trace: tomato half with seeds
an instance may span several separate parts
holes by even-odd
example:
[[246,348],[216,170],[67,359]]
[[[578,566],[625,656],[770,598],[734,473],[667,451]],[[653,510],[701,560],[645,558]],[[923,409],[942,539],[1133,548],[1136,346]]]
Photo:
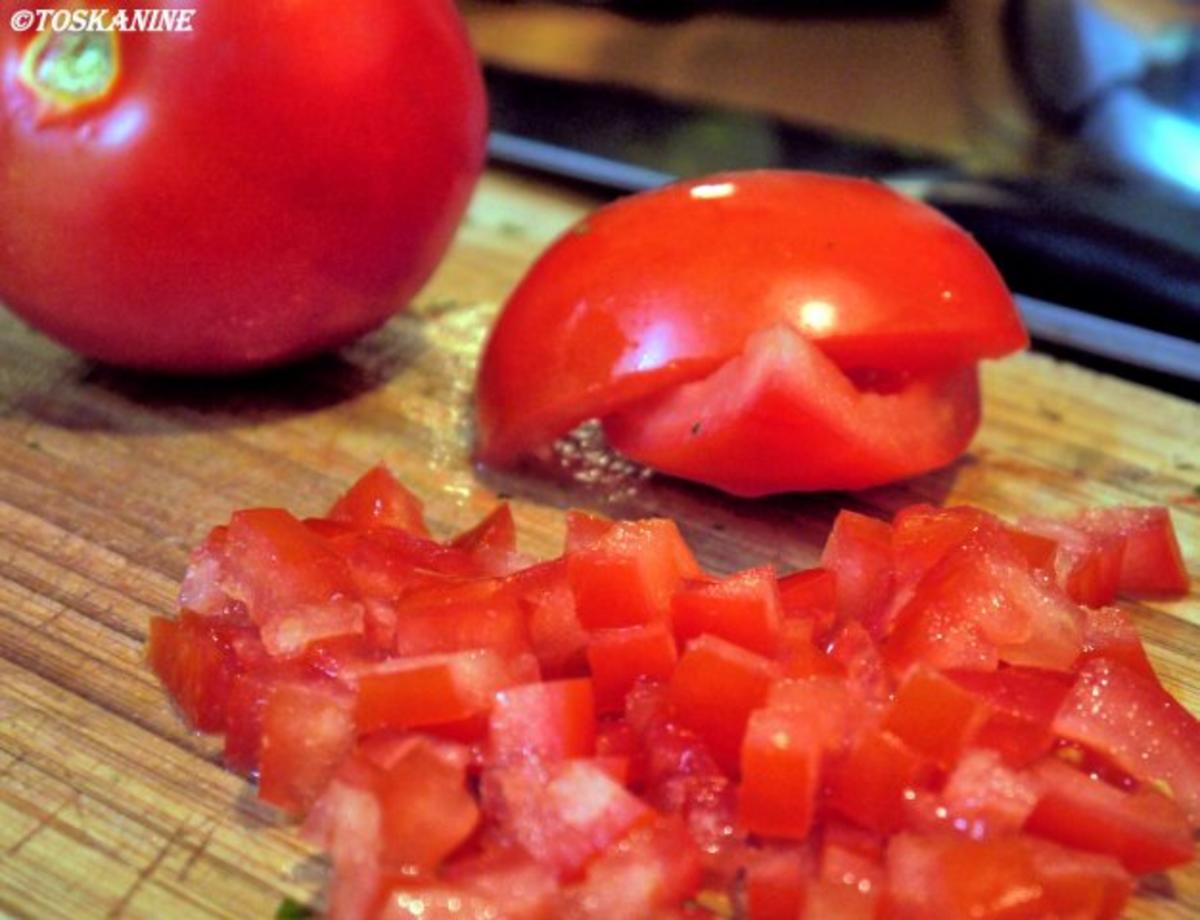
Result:
[[965,449],[980,420],[976,364],[1025,346],[1027,339],[1011,297],[987,256],[968,235],[935,211],[869,181],[794,172],[764,171],[710,176],[627,198],[594,213],[556,242],[539,260],[509,299],[489,339],[478,379],[479,453],[486,462],[504,463],[540,448],[586,419],[599,417],[616,448],[656,469],[745,495],[828,488],[858,488],[909,476],[946,464]]
[[[487,110],[479,71],[452,0],[352,0],[335,8],[316,2],[211,0],[197,7],[188,32],[0,32],[0,301],[47,334],[85,355],[121,365],[178,372],[234,371],[280,362],[335,347],[380,324],[415,294],[441,258],[464,210],[483,161]],[[140,7],[176,8],[175,1],[102,3],[114,12]]]

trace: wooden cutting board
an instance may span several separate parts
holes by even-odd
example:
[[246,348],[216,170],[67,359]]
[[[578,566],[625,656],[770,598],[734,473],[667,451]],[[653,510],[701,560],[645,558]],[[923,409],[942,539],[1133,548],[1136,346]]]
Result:
[[[77,359],[27,331],[8,315],[0,317],[0,913],[29,917],[268,918],[286,894],[319,906],[327,865],[278,815],[256,803],[250,786],[221,768],[214,742],[187,733],[142,659],[148,617],[171,612],[189,548],[239,506],[283,505],[303,514],[318,513],[366,467],[383,459],[426,500],[431,524],[443,535],[473,523],[501,493],[512,497],[526,551],[554,555],[562,539],[562,508],[582,506],[622,515],[668,514],[679,519],[703,562],[721,571],[769,560],[785,567],[810,565],[839,506],[886,514],[911,501],[973,502],[1003,514],[1067,512],[1086,503],[1168,503],[1195,573],[1200,565],[1200,406],[1034,354],[987,368],[985,424],[969,455],[945,470],[900,486],[857,494],[737,501],[698,487],[647,477],[579,438],[558,469],[503,474],[473,469],[469,459],[472,375],[478,349],[499,303],[539,249],[594,202],[511,176],[487,175],[452,254],[412,311],[338,356],[248,381],[171,382],[122,374]],[[1134,614],[1166,683],[1195,711],[1200,710],[1200,598],[1137,607]],[[1200,868],[1150,880],[1131,914],[1140,917],[1189,917],[1200,913]]]

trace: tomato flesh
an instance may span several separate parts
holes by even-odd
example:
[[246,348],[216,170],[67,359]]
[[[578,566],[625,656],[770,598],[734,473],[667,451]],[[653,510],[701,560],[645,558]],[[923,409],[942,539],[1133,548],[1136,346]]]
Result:
[[[636,402],[702,379],[745,352],[752,337],[774,327],[807,339],[839,369],[936,376],[1021,347],[1027,340],[1001,279],[974,242],[940,215],[871,183],[802,173],[756,172],[706,177],[626,199],[591,215],[544,254],[511,296],[489,339],[480,368],[478,410],[483,458],[500,463],[542,444],[590,417],[610,418]],[[747,494],[771,488],[808,488],[822,476],[813,471],[785,481],[768,455],[748,456],[765,473],[751,480],[734,476],[725,457],[706,467],[698,453],[705,448],[679,439],[677,457],[668,442],[702,418],[719,428],[727,418],[667,409],[635,412],[609,427],[609,434],[655,466],[678,475],[706,471],[700,480]],[[774,412],[785,425],[796,407],[816,420],[817,390],[777,405],[746,399],[745,412]],[[846,441],[846,428],[816,426],[805,445],[820,452],[828,439]],[[643,441],[635,434],[638,421],[669,425]],[[949,388],[974,405],[971,381],[957,380]],[[963,435],[953,433],[956,422],[941,434],[943,452]],[[845,378],[840,373],[812,380],[819,387]],[[730,409],[732,424],[749,428],[736,406]],[[872,479],[865,467],[845,478]],[[877,459],[866,450],[857,461],[868,465]],[[893,419],[886,430],[897,433],[903,426]],[[940,451],[927,450],[924,458],[931,463]],[[873,477],[887,475],[882,460]]]
[[628,522],[573,515],[564,556],[531,566],[517,561],[512,514],[503,508],[446,542],[423,532],[415,500],[377,469],[335,506],[338,516],[304,520],[266,508],[239,513],[193,553],[178,618],[151,621],[147,657],[191,728],[224,732],[226,764],[257,779],[259,798],[305,820],[305,833],[331,855],[329,912],[352,920],[446,916],[582,918],[693,916],[699,909],[757,917],[1116,917],[1131,894],[1132,874],[1174,869],[1192,859],[1200,758],[1198,723],[1157,681],[1129,614],[1116,607],[1079,607],[1057,582],[1065,531],[1041,525],[1035,535],[975,509],[910,508],[888,523],[845,512],[837,518],[819,568],[780,578],[766,565],[719,578],[703,571],[670,521]]

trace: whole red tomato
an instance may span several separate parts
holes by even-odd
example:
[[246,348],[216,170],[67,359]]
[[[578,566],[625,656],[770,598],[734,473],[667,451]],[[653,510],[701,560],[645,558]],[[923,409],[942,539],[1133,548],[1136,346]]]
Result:
[[976,362],[1021,348],[1028,341],[1010,295],[989,258],[969,236],[938,212],[868,181],[801,173],[764,171],[707,177],[627,198],[590,215],[548,249],[509,298],[485,348],[478,381],[480,456],[501,464],[543,445],[588,418],[601,418],[610,441],[622,452],[656,469],[745,495],[796,490],[866,487],[920,473],[947,463],[965,449],[979,422]]
[[0,23],[0,300],[44,332],[86,355],[126,366],[183,372],[232,371],[285,361],[336,346],[382,323],[421,287],[447,248],[481,169],[486,131],[485,99],[478,68],[451,0],[205,0],[141,0],[102,5],[110,10],[195,8],[189,32],[18,32]]

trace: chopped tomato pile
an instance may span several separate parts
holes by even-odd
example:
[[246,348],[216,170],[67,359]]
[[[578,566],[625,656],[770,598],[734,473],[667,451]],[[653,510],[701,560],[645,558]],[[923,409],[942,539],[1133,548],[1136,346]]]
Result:
[[719,577],[702,570],[671,520],[614,521],[571,511],[563,556],[534,564],[517,552],[512,515],[503,504],[476,527],[444,543],[429,536],[418,501],[383,468],[375,468],[319,519],[302,520],[276,508],[239,511],[196,550],[182,588],[180,616],[151,622],[149,659],[192,728],[224,734],[227,764],[258,779],[260,798],[304,819],[304,833],[329,851],[333,871],[327,906],[334,918],[548,918],[751,917],[928,918],[1117,917],[1136,877],[1190,862],[1200,814],[1200,730],[1196,719],[1163,689],[1117,594],[1183,594],[1189,584],[1168,514],[1163,508],[1092,510],[1066,522],[1032,518],[1012,525],[978,509],[910,506],[888,523],[846,511],[836,521],[818,568],[779,576],[768,566]]

